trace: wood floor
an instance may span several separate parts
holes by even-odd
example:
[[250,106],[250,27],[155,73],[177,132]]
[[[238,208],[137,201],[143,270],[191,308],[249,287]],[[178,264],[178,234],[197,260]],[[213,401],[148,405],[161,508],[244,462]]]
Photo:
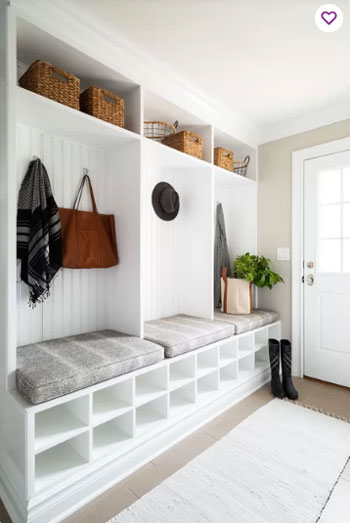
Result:
[[[64,523],[104,523],[152,489],[172,474],[229,432],[244,419],[272,399],[268,386],[265,386],[215,419],[198,431],[130,476],[64,521]],[[334,414],[350,419],[350,389],[306,378],[302,379],[295,378],[294,383],[299,392],[299,398],[301,402]],[[11,523],[11,522],[0,500],[0,523]],[[338,508],[341,500],[335,502]]]

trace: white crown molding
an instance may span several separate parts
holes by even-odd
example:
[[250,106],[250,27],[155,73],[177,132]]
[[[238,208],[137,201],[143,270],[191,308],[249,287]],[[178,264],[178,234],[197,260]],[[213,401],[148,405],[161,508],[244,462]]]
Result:
[[109,26],[85,13],[80,9],[65,0],[48,1],[36,0],[12,0],[12,5],[17,8],[18,14],[30,22],[36,23],[55,36],[73,44],[82,51],[94,56],[100,61],[102,56],[105,63],[111,67],[117,63],[119,72],[128,78],[178,105],[180,99],[182,108],[210,123],[222,131],[245,143],[255,147],[260,141],[261,133],[259,128],[249,122],[241,115],[209,95],[185,78],[171,70],[168,66],[140,47],[127,37]]
[[239,111],[235,112],[217,99],[209,95],[189,80],[170,69],[168,65],[157,59],[120,32],[84,12],[75,5],[66,0],[9,0],[10,4],[17,8],[18,12],[28,20],[36,23],[56,37],[69,41],[82,51],[88,53],[97,59],[114,68],[117,62],[119,72],[135,82],[178,105],[180,100],[183,109],[212,124],[220,130],[253,147],[294,135],[350,118],[350,103],[343,103],[331,108],[316,108],[301,117],[289,119],[281,124],[264,126],[258,126],[244,118]]
[[348,101],[326,109],[316,109],[308,114],[298,118],[287,120],[284,124],[268,127],[262,130],[263,140],[260,145],[299,134],[342,121],[350,119],[350,102]]

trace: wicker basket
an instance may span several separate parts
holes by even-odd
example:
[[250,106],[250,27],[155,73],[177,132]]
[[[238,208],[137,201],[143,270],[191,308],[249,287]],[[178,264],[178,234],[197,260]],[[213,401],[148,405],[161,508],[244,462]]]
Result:
[[178,123],[177,121],[173,124],[168,122],[160,121],[144,121],[144,136],[150,139],[157,141],[162,141],[166,137],[172,134],[176,133]]
[[43,61],[38,60],[33,63],[19,80],[19,86],[55,101],[76,109],[80,109],[79,108],[80,80],[72,74]]
[[250,161],[250,157],[248,154],[244,159],[244,161],[234,161],[233,164],[233,172],[242,176],[246,176],[248,167]]
[[233,160],[234,156],[232,151],[220,147],[216,147],[214,150],[214,163],[215,165],[228,170],[232,172],[233,170]]
[[86,89],[80,96],[80,107],[81,111],[120,127],[124,127],[124,111],[125,103],[123,99],[112,93],[97,86],[93,85]]
[[162,143],[168,146],[193,156],[197,158],[202,159],[203,155],[203,139],[198,135],[192,132],[188,131],[181,131],[177,133],[169,136],[162,140]]

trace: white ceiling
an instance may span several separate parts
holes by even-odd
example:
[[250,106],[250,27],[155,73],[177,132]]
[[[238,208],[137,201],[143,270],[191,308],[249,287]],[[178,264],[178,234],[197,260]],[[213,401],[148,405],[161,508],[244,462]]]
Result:
[[350,117],[350,0],[334,0],[343,11],[344,21],[342,28],[334,33],[322,33],[315,25],[314,14],[324,0],[70,0],[85,10],[126,35],[142,48],[194,83],[208,94],[218,99],[247,119],[251,124],[259,127],[267,140]]

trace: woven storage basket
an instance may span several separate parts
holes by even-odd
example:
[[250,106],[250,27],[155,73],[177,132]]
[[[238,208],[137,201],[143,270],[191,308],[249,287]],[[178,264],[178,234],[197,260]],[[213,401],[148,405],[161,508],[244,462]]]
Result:
[[216,147],[214,150],[214,163],[215,165],[228,170],[232,172],[233,170],[233,161],[234,155],[232,151],[220,147]]
[[43,61],[38,60],[33,63],[19,80],[19,86],[55,101],[76,109],[80,109],[79,108],[80,80],[72,74]]
[[250,156],[248,154],[244,159],[244,161],[234,161],[233,164],[233,172],[242,176],[246,176],[250,160]]
[[124,127],[124,113],[125,103],[123,99],[112,93],[97,86],[89,86],[80,96],[80,109],[84,112],[120,127]]
[[197,158],[202,159],[203,155],[203,139],[198,135],[192,132],[188,131],[181,131],[177,133],[169,136],[162,140],[162,143],[168,146],[193,156]]
[[162,141],[166,137],[172,134],[176,133],[176,129],[178,124],[177,120],[174,124],[168,122],[160,121],[144,121],[144,136],[150,139],[157,141]]

